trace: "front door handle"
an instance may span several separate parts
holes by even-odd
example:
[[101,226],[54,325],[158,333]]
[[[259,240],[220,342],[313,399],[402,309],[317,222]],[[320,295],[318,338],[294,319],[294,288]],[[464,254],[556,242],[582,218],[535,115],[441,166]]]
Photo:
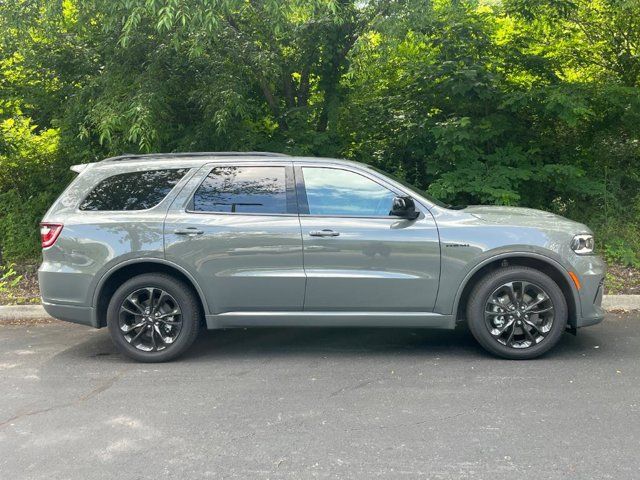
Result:
[[178,228],[174,230],[174,234],[181,235],[186,235],[191,236],[200,235],[204,233],[204,231],[199,229],[195,227],[188,227],[184,228]]
[[308,232],[310,236],[319,237],[335,237],[340,235],[340,233],[329,229],[325,229],[321,230],[317,230]]

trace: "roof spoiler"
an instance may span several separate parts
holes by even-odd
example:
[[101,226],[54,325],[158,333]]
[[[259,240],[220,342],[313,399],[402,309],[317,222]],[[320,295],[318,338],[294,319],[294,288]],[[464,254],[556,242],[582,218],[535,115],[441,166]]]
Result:
[[90,164],[79,164],[75,165],[72,165],[70,168],[71,171],[78,173],[80,173],[86,169]]

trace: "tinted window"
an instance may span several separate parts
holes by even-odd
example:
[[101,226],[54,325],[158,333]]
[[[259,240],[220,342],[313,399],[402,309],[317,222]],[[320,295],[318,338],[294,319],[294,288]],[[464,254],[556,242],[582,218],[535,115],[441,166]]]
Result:
[[241,167],[215,167],[194,194],[193,209],[197,211],[243,213],[270,213],[274,214],[287,213],[287,203],[285,174],[285,167],[276,166],[270,167]]
[[134,172],[115,175],[100,182],[82,202],[80,206],[80,210],[107,211],[142,210],[154,207],[162,201],[189,169],[169,169],[161,170]]
[[379,184],[359,174],[344,170],[327,168],[303,167],[303,174],[310,215],[337,215],[360,216],[389,216],[395,194]]

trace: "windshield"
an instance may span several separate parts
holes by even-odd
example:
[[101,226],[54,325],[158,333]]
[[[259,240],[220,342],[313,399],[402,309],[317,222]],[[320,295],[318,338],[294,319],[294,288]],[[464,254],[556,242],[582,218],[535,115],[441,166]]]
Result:
[[390,178],[418,195],[423,197],[432,203],[440,207],[445,208],[453,208],[452,206],[441,201],[433,197],[425,192],[425,191],[418,188],[406,181],[396,176],[378,168],[369,165],[369,167],[377,172],[382,174]]

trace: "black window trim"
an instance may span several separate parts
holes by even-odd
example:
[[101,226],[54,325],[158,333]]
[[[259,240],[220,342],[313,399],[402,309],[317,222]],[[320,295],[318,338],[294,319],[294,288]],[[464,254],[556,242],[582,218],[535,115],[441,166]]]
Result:
[[[120,171],[106,175],[97,182],[93,182],[91,189],[76,203],[75,213],[88,214],[101,214],[105,213],[128,214],[136,214],[153,211],[158,208],[170,199],[172,204],[176,196],[172,197],[172,193],[181,191],[184,186],[190,180],[195,169],[192,167],[169,166],[161,167],[160,166],[153,168],[145,168],[127,171],[124,172]],[[155,205],[149,208],[144,209],[126,210],[83,210],[80,207],[99,184],[111,178],[119,175],[159,171],[161,170],[185,170],[184,174],[164,197]]]
[[[370,180],[384,188],[399,196],[413,196],[401,191],[394,186],[385,183],[376,177],[368,174],[368,172],[340,164],[326,164],[297,162],[293,165],[296,176],[296,184],[298,195],[298,203],[300,207],[300,217],[323,218],[346,218],[369,219],[393,219],[397,220],[401,218],[394,215],[330,215],[310,214],[303,173],[302,171],[303,167],[312,168],[321,168],[347,171],[356,174],[360,175]],[[416,203],[416,207],[422,204]]]
[[[221,215],[244,216],[280,216],[285,217],[298,216],[298,202],[296,198],[295,183],[295,179],[293,171],[293,164],[290,162],[217,162],[213,163],[209,163],[203,166],[205,173],[190,194],[184,210],[185,213],[203,215]],[[287,213],[233,212],[225,212],[203,211],[194,209],[194,198],[197,191],[206,180],[214,168],[219,168],[221,167],[281,167],[285,168],[285,181]]]

